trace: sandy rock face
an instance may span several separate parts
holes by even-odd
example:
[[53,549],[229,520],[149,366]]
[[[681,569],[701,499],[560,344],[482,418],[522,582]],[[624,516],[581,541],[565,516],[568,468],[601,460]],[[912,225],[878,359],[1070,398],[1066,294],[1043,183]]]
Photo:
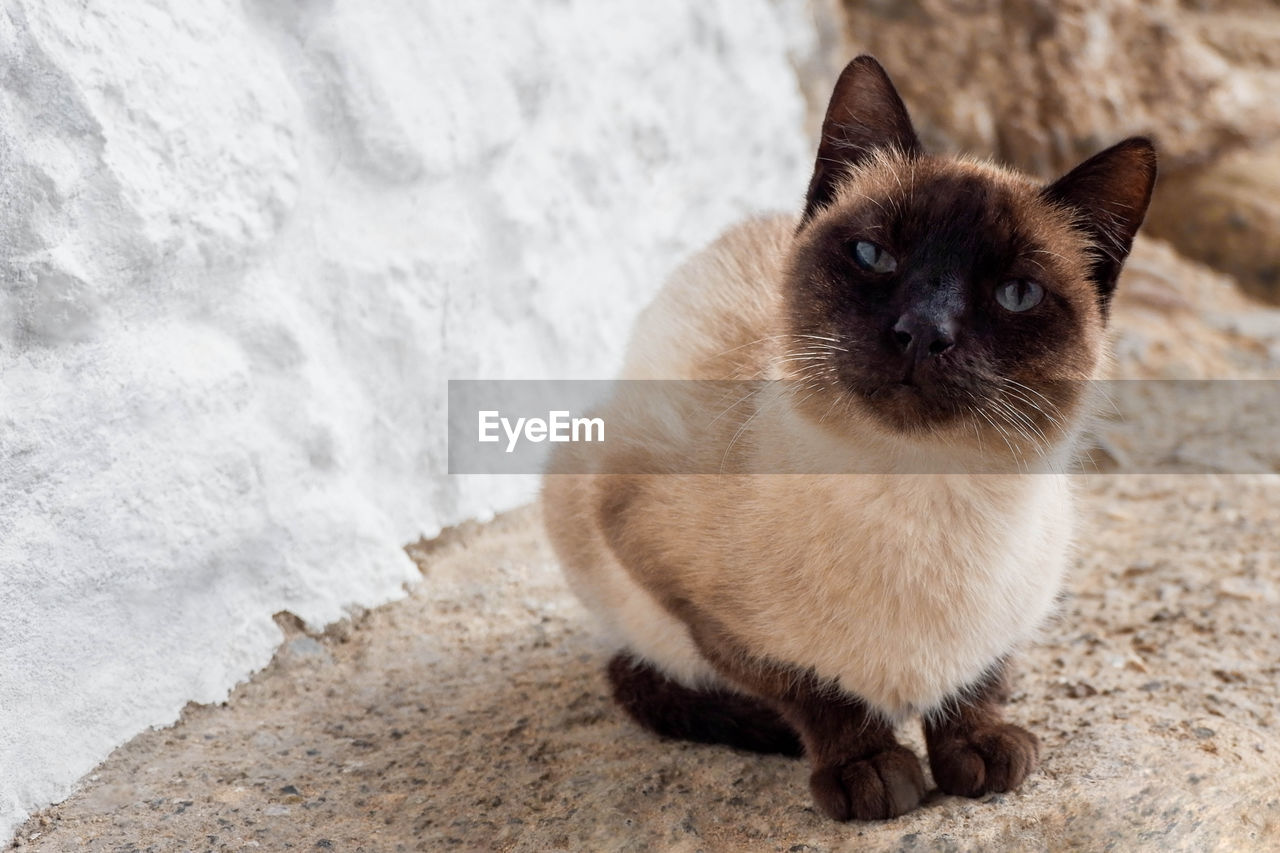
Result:
[[1074,0],[1057,4],[1040,0],[981,0],[974,2],[847,0],[845,27],[852,50],[874,53],[895,77],[926,141],[942,148],[989,154],[1043,176],[1063,170],[1111,141],[1144,132],[1157,137],[1166,169],[1190,166],[1221,150],[1280,137],[1280,113],[1273,108],[1280,78],[1280,11],[1273,5],[1234,3],[1184,5],[1168,0],[1132,0],[1103,4]]
[[1280,309],[1268,308],[1240,291],[1233,279],[1180,255],[1169,242],[1139,235],[1127,262],[1113,304],[1111,330],[1114,359],[1108,379],[1183,380],[1215,380],[1280,377]]
[[1148,224],[1149,230],[1172,242],[1179,251],[1232,275],[1246,290],[1267,301],[1280,302],[1280,144],[1236,151],[1206,165],[1166,176],[1160,183],[1152,205]]

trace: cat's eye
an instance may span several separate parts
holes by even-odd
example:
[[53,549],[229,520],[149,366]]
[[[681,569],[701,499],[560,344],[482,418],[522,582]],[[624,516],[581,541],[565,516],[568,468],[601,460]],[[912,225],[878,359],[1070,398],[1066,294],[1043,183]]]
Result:
[[1042,301],[1044,294],[1042,286],[1033,281],[1025,279],[1012,279],[1001,284],[997,289],[995,294],[997,302],[1008,311],[1016,313],[1024,312],[1034,307]]
[[868,271],[881,274],[890,273],[896,269],[897,263],[896,259],[881,247],[873,243],[859,240],[853,246],[854,257],[859,266]]

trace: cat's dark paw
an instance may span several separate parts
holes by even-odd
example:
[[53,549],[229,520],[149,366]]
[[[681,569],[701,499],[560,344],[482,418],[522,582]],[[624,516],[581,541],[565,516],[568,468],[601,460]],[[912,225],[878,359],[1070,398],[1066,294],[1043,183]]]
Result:
[[862,760],[854,760],[816,767],[811,774],[810,787],[816,804],[830,817],[838,821],[888,819],[905,813],[918,806],[924,791],[924,780],[920,761],[914,753],[902,746],[896,746]]
[[940,790],[949,794],[976,798],[987,793],[1008,791],[1016,787],[1035,770],[1039,759],[1039,742],[1037,737],[1023,728],[1010,724],[994,724],[945,738],[934,744],[929,756],[932,773]]

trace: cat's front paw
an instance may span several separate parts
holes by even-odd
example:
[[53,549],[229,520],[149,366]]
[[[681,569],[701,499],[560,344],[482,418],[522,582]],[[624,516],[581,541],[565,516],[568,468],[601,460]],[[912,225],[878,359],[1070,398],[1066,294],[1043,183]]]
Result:
[[978,797],[990,792],[1005,792],[1017,787],[1037,767],[1039,756],[1039,742],[1037,737],[1023,728],[1010,724],[999,723],[952,735],[933,744],[929,754],[931,770],[939,789],[948,794],[970,797]]
[[919,758],[903,746],[895,746],[864,759],[847,761],[815,767],[810,777],[810,787],[816,804],[830,817],[838,821],[888,819],[910,811],[918,805],[924,792],[924,780]]

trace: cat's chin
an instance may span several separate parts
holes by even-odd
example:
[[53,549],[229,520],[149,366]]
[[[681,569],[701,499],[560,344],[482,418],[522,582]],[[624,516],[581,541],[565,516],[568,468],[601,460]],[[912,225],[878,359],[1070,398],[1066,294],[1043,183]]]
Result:
[[861,405],[881,426],[891,432],[915,436],[931,433],[953,425],[962,417],[962,412],[935,390],[920,384],[897,381],[889,381],[870,388],[860,389]]

